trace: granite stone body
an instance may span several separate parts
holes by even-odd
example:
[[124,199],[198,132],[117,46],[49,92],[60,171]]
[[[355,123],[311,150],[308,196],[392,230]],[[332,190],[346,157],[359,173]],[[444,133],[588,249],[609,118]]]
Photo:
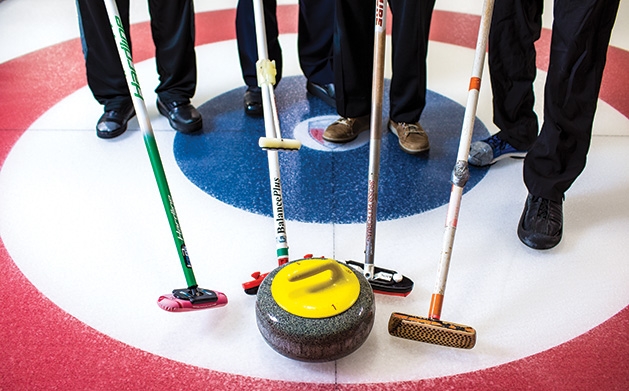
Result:
[[274,299],[271,293],[271,285],[276,274],[290,262],[272,271],[263,281],[258,290],[256,304],[256,317],[258,328],[268,345],[280,354],[299,361],[316,362],[332,361],[348,355],[358,349],[366,340],[373,326],[375,314],[375,303],[374,296],[371,286],[362,274],[354,270],[360,285],[360,292],[357,301],[346,311],[337,315],[326,318],[306,318],[294,315],[281,308]]

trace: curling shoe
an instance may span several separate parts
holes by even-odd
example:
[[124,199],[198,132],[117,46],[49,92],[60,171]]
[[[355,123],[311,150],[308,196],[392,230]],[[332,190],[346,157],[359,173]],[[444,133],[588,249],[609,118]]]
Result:
[[159,113],[167,118],[172,128],[182,133],[192,133],[202,129],[202,119],[201,115],[198,111],[189,101],[183,102],[164,102],[157,98],[157,106]]
[[262,95],[261,88],[256,86],[248,86],[243,98],[244,110],[245,114],[254,117],[259,117],[263,116],[263,110]]
[[307,81],[306,88],[309,93],[317,97],[330,106],[336,108],[335,88],[333,83],[325,84],[318,84],[313,82]]
[[120,109],[105,111],[98,121],[96,127],[97,137],[104,139],[108,139],[116,137],[120,135],[126,131],[128,121],[135,116],[135,111],[133,105],[128,106]]
[[500,160],[508,157],[515,158],[525,158],[527,151],[525,150],[519,150],[514,147],[505,141],[501,140],[496,134],[483,140],[475,142],[471,144],[468,159],[469,164],[479,167],[491,165]]
[[357,138],[358,135],[362,132],[369,129],[370,125],[370,115],[365,115],[365,116],[354,118],[349,118],[341,117],[327,127],[322,136],[324,140],[337,143],[343,143],[351,141]]
[[529,194],[526,200],[523,212],[517,230],[518,236],[523,243],[529,247],[535,249],[549,249],[554,247],[561,241],[563,220],[562,202],[557,202]]
[[393,134],[398,137],[400,146],[403,151],[410,154],[415,154],[426,151],[430,148],[428,137],[424,130],[419,123],[410,123],[396,122],[390,119],[389,124],[389,128]]

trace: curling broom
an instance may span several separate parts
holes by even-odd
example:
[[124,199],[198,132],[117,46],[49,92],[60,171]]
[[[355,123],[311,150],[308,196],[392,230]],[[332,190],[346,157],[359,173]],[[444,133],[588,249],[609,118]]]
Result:
[[[282,138],[280,128],[273,86],[276,82],[276,73],[275,62],[268,59],[268,53],[266,41],[265,21],[262,9],[262,0],[253,0],[254,16],[258,57],[256,64],[258,85],[261,87],[265,130],[265,137],[259,138],[259,146],[267,152],[270,181],[274,223],[277,261],[280,266],[288,262],[288,244],[284,214],[283,196],[281,183],[278,150],[300,150],[301,144],[298,140]],[[268,273],[255,272],[251,275],[253,280],[241,284],[246,293],[252,295],[256,294],[259,286]]]
[[377,218],[378,191],[380,160],[380,152],[382,133],[382,108],[384,84],[384,62],[386,38],[386,0],[377,0],[375,11],[373,67],[370,130],[370,144],[367,211],[365,255],[365,264],[349,260],[344,262],[362,271],[375,293],[398,296],[407,296],[412,291],[413,283],[409,278],[395,271],[374,266],[375,241]]
[[436,285],[432,294],[428,318],[396,313],[391,314],[388,326],[389,333],[397,337],[440,345],[468,349],[474,348],[476,341],[476,331],[471,327],[440,320],[445,289],[456,230],[463,189],[469,177],[468,157],[475,119],[481,80],[493,8],[494,0],[485,0],[482,13],[467,101],[456,163],[452,173],[452,186],[446,220],[446,226]]
[[157,183],[164,208],[166,212],[188,287],[184,289],[176,289],[170,294],[160,296],[157,303],[160,308],[172,312],[178,312],[198,310],[223,306],[227,304],[227,298],[225,294],[198,287],[184,241],[180,226],[159,153],[133,61],[130,48],[118,10],[114,0],[104,0],[107,12],[114,37],[140,127],[142,131],[146,148]]

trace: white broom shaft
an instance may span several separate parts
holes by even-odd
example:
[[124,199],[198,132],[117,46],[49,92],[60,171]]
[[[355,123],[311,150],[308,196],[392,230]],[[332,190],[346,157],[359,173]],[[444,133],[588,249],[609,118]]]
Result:
[[[271,138],[282,137],[278,135],[279,125],[279,121],[276,108],[273,86],[266,82],[258,80],[258,83],[262,91],[263,110],[265,125],[265,136]],[[268,60],[268,51],[266,39],[265,21],[262,0],[253,0],[254,22],[256,34],[256,40],[258,56],[258,61],[263,61]]]
[[[484,64],[494,0],[485,0],[483,8],[476,47],[475,56],[462,128],[462,132],[457,157],[457,163],[461,162],[467,168],[467,162],[476,113],[481,78]],[[463,190],[463,186],[452,185],[446,220],[446,225],[437,280],[433,294],[441,297],[444,295],[457,225]],[[431,308],[429,316],[438,318],[441,311],[441,300],[432,300],[439,302],[439,308]]]
[[288,260],[288,243],[284,215],[285,217],[283,198],[283,194],[280,177],[278,152],[275,150],[267,150],[268,164],[270,176],[270,182],[272,197],[272,207],[275,231],[277,259],[279,265],[286,263]]
[[258,55],[258,60],[264,60],[268,59],[268,53],[266,39],[265,20],[262,8],[262,0],[253,0],[254,18],[254,22],[256,34],[256,40]]
[[[272,204],[275,230],[276,244],[278,263],[282,264],[288,261],[288,246],[284,213],[283,194],[281,184],[278,152],[275,150],[267,150],[268,163],[272,196]],[[265,129],[265,135],[269,138],[281,138],[279,131],[279,121],[276,108],[273,87],[268,81],[259,82],[262,94]],[[257,49],[258,49],[258,61],[263,60],[268,60],[268,53],[266,41],[265,21],[262,6],[262,0],[252,0],[253,2]]]
[[468,98],[462,128],[461,140],[457,156],[457,161],[467,161],[476,116],[478,99],[481,81],[485,60],[489,32],[493,10],[494,0],[485,0],[479,28],[479,32],[475,52],[475,56],[468,94]]
[[378,189],[380,162],[380,152],[382,132],[382,109],[384,82],[384,61],[386,42],[386,4],[384,0],[376,0],[374,36],[373,70],[372,83],[371,113],[370,126],[370,149],[369,162],[367,216],[366,231],[365,261],[364,274],[369,279],[373,278],[374,272],[375,240],[377,219]]
[[132,61],[130,49],[126,51],[124,47],[129,48],[128,39],[124,31],[118,9],[114,0],[104,0],[110,24],[115,29],[120,29],[118,36],[128,41],[126,42],[116,43],[116,45],[125,73],[127,83],[140,127],[144,134],[153,136],[153,131],[141,90],[135,68]]
[[370,135],[371,141],[380,140],[382,135],[382,112],[384,81],[384,62],[386,42],[386,7],[385,0],[376,0],[376,15],[374,33],[373,73],[372,78],[371,118],[371,133]]

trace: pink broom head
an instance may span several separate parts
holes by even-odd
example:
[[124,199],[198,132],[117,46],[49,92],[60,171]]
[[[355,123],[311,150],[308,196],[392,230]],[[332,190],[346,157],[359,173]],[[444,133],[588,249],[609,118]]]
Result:
[[164,310],[171,312],[183,312],[222,307],[226,305],[228,301],[227,296],[223,293],[196,287],[196,288],[179,289],[173,290],[172,294],[167,294],[160,296],[157,302],[158,306]]

